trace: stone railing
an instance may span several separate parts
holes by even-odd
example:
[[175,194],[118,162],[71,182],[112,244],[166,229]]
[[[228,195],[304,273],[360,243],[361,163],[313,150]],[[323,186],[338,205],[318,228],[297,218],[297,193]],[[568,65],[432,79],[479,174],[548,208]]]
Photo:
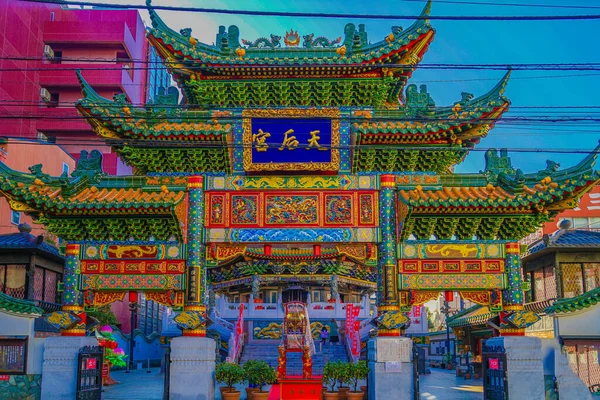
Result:
[[[216,303],[219,317],[225,319],[237,319],[240,314],[240,308],[243,304],[244,309],[243,314],[245,318],[260,319],[283,319],[284,315],[284,310],[281,302],[275,303],[254,302],[252,297],[248,303],[230,303],[224,298],[219,298]],[[333,319],[344,320],[346,316],[346,305],[349,303],[342,303],[338,301],[334,302],[307,302],[307,308],[310,319]],[[368,298],[364,297],[360,303],[352,303],[354,307],[361,308],[357,318],[361,320],[369,317],[370,304]]]

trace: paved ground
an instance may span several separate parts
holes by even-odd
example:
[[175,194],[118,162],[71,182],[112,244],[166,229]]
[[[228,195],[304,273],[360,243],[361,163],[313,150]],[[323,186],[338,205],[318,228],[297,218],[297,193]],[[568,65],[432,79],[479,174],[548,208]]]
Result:
[[163,376],[160,372],[160,368],[151,368],[151,373],[147,373],[146,370],[135,370],[128,374],[123,371],[117,371],[111,372],[111,376],[115,381],[119,381],[119,384],[104,387],[104,391],[102,395],[102,400],[162,400],[163,390]]
[[431,368],[431,374],[420,376],[420,388],[421,400],[481,400],[483,397],[482,379],[475,380],[473,379],[465,380],[464,378],[455,376],[455,372],[436,368]]
[[[129,374],[121,370],[110,373],[113,378],[121,384],[106,387],[102,396],[102,400],[162,400],[163,388],[163,376],[158,368],[152,368],[150,373],[146,373],[146,370],[136,370]],[[421,400],[482,400],[482,383],[481,379],[477,380],[460,378],[455,377],[455,372],[433,368],[430,375],[421,375],[420,379],[421,395]],[[242,399],[245,398],[245,385],[239,385],[238,390],[242,390]],[[218,386],[215,390],[216,400],[220,399]]]

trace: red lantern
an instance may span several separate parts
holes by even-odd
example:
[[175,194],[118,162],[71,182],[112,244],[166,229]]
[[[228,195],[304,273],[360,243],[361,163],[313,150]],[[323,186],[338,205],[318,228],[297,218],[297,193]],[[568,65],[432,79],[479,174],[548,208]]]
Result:
[[314,245],[313,247],[314,251],[314,255],[316,256],[320,256],[321,254],[321,246],[319,245]]
[[136,303],[138,300],[138,293],[135,291],[130,291],[129,294],[129,301],[132,303]]
[[453,301],[453,297],[454,293],[451,291],[444,291],[445,299],[447,302],[451,302]]
[[272,254],[272,245],[268,244],[264,245],[264,254],[267,256],[271,256]]

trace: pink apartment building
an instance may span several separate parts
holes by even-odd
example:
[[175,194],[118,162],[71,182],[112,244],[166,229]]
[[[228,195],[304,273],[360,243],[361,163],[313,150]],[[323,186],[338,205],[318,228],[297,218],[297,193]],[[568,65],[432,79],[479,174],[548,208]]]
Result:
[[145,89],[147,77],[147,55],[148,49],[143,22],[137,10],[79,9],[10,0],[0,0],[0,122],[0,137],[40,139],[59,144],[77,159],[81,149],[97,148],[104,153],[104,171],[110,174],[128,173],[129,169],[102,143],[74,108],[74,104],[81,96],[80,86],[75,74],[75,69],[81,69],[84,77],[102,96],[112,98],[114,94],[124,93],[133,104],[140,104],[146,101]]

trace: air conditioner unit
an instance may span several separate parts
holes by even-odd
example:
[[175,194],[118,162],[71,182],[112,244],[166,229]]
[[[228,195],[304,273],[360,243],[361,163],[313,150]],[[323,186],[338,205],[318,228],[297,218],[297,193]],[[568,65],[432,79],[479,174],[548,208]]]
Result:
[[47,58],[52,59],[54,58],[54,52],[50,45],[45,45],[44,48],[44,54]]
[[40,96],[42,100],[46,102],[50,102],[51,100],[51,95],[49,91],[45,88],[41,88],[40,91]]

